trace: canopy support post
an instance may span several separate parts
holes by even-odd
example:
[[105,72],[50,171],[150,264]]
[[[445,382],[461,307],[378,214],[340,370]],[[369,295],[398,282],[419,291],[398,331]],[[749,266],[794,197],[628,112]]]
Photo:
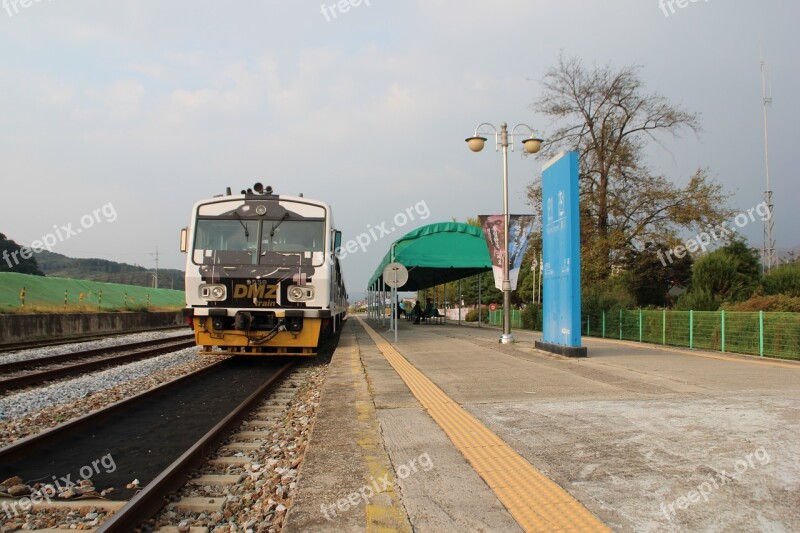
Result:
[[481,284],[481,280],[482,276],[479,272],[478,277],[478,327],[482,327],[482,305]]
[[459,326],[461,326],[462,310],[462,282],[460,278],[458,281],[458,322]]
[[[395,270],[395,276],[391,285],[390,308],[390,331],[394,331],[394,343],[397,344],[398,331],[399,309],[398,310],[399,301],[397,283],[397,275]],[[395,263],[395,249],[396,243],[391,244],[391,263]]]

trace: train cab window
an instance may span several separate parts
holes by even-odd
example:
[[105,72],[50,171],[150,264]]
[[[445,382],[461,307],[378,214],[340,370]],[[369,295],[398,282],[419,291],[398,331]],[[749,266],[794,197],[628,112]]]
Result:
[[198,264],[216,264],[220,263],[235,264],[253,264],[257,253],[258,235],[258,221],[240,220],[202,219],[197,221],[194,249],[194,262]]
[[288,254],[306,253],[314,258],[314,262],[318,263],[317,256],[324,252],[325,240],[325,224],[323,220],[285,220],[263,221],[262,232],[261,253],[263,262],[269,252]]

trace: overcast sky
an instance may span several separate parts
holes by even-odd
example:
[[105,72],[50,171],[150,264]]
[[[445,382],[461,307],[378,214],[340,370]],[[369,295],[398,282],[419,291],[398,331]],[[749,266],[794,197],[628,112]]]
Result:
[[[6,0],[0,13],[0,232],[25,245],[63,226],[81,227],[81,218],[101,208],[91,226],[52,247],[54,251],[76,257],[98,257],[154,267],[152,253],[159,247],[162,267],[184,268],[177,240],[195,201],[260,181],[285,194],[300,194],[329,202],[345,240],[385,222],[411,207],[416,219],[344,260],[345,277],[351,294],[360,293],[393,239],[421,225],[502,211],[502,160],[490,147],[479,154],[469,152],[464,141],[480,122],[528,123],[545,137],[554,124],[530,111],[545,71],[556,63],[560,49],[593,65],[641,65],[645,87],[700,115],[704,132],[664,141],[648,151],[650,167],[683,185],[698,167],[705,167],[733,193],[732,205],[743,211],[762,202],[765,180],[759,49],[762,45],[771,73],[774,102],[770,110],[770,160],[778,247],[800,245],[796,148],[800,83],[799,3],[792,1],[700,0],[672,10],[655,0],[541,1],[344,0],[341,10],[330,0],[208,2],[195,0],[34,0],[28,7]],[[513,153],[509,161],[511,211],[525,212],[524,187],[539,176],[544,161]],[[740,230],[760,249],[762,232],[760,221]]]

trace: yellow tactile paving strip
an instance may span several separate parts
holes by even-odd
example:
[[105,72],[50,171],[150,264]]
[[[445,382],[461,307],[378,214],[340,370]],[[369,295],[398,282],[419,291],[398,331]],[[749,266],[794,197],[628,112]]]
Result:
[[492,432],[449,397],[362,320],[357,318],[386,358],[427,412],[442,429],[475,470],[484,480],[523,529],[528,532],[612,531],[561,487],[545,476]]

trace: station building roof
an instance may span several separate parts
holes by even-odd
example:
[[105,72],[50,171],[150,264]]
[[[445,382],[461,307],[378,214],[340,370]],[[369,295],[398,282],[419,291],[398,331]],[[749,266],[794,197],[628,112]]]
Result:
[[[402,264],[409,270],[409,280],[399,291],[417,291],[491,270],[492,266],[482,228],[462,223],[446,222],[426,225],[410,232],[394,242],[394,261]],[[382,286],[383,269],[392,261],[392,245],[389,250],[370,279],[368,286],[376,282]]]

